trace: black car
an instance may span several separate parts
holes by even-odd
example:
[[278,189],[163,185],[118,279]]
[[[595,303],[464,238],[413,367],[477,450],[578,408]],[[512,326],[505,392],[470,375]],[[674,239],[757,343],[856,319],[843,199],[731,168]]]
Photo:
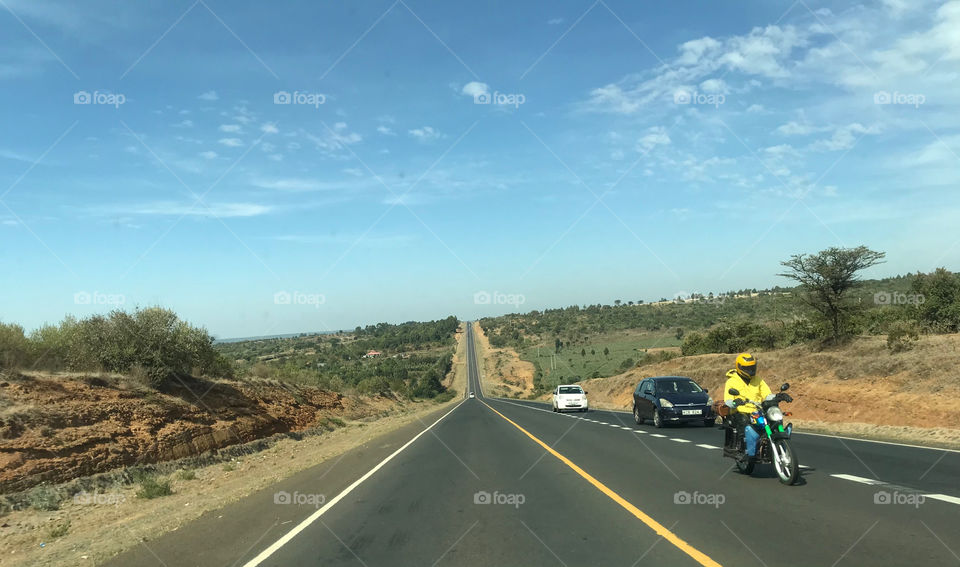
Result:
[[658,428],[670,423],[702,422],[706,427],[715,424],[715,415],[712,407],[713,401],[706,389],[701,388],[692,378],[677,376],[648,377],[638,384],[633,394],[633,413],[636,424],[641,424],[648,418]]

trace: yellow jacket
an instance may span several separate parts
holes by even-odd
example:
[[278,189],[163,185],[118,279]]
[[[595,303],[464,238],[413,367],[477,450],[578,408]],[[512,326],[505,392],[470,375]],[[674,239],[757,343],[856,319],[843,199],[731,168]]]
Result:
[[[727,372],[726,377],[727,379],[724,388],[724,400],[729,401],[740,398],[759,403],[772,393],[767,384],[760,378],[755,376],[748,382],[741,378],[734,369]],[[737,407],[738,412],[750,414],[757,409],[751,405],[742,405]],[[740,391],[740,396],[733,396],[728,392],[732,388]]]

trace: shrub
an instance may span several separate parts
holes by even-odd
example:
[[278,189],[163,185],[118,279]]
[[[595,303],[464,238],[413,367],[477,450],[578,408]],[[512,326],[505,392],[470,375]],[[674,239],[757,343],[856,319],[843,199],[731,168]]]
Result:
[[915,309],[915,319],[923,326],[935,332],[943,332],[952,333],[960,331],[960,274],[954,274],[943,268],[938,268],[935,272],[928,274],[918,274],[912,285],[913,292],[923,299]]
[[919,337],[919,331],[915,322],[904,321],[896,321],[888,328],[887,343],[887,348],[893,353],[901,352],[912,349]]
[[185,481],[196,480],[196,472],[192,469],[184,469],[179,471],[178,472],[178,478]]
[[55,491],[48,487],[44,486],[40,486],[31,491],[29,495],[29,502],[31,507],[40,511],[54,511],[59,510],[61,499],[60,495]]
[[173,494],[170,481],[166,479],[159,480],[154,477],[146,477],[141,480],[139,489],[137,490],[136,494],[137,498],[150,499],[169,495]]
[[20,367],[27,363],[30,348],[22,327],[14,324],[6,324],[0,323],[0,369]]
[[634,366],[634,360],[631,358],[627,358],[621,362],[620,367],[619,367],[622,372],[624,372],[628,370]]
[[47,535],[51,540],[59,538],[64,536],[68,533],[71,523],[68,519],[66,521],[57,524],[48,529]]

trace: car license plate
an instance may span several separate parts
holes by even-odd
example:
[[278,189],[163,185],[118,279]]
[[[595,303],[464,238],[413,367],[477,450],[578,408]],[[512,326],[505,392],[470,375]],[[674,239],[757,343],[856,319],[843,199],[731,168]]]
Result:
[[697,409],[686,409],[682,410],[682,415],[699,415],[701,414],[701,410]]

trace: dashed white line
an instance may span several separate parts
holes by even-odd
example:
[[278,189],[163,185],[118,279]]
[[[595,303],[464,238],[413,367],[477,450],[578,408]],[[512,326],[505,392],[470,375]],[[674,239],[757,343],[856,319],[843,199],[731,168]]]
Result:
[[653,437],[664,438],[666,438],[666,435],[658,434],[649,434]]
[[640,430],[634,430],[635,433],[644,434],[646,434],[646,431]]
[[671,438],[670,440],[675,442],[684,443],[689,443],[690,441],[686,439],[678,438]]
[[620,428],[624,430],[628,430],[628,431],[632,429],[632,428],[625,426],[620,426]]
[[720,447],[715,446],[708,444],[697,444],[696,446],[703,448],[710,449],[719,449]]
[[870,485],[881,485],[887,483],[877,480],[853,475],[843,474],[831,474],[830,476],[841,479],[860,483]]

